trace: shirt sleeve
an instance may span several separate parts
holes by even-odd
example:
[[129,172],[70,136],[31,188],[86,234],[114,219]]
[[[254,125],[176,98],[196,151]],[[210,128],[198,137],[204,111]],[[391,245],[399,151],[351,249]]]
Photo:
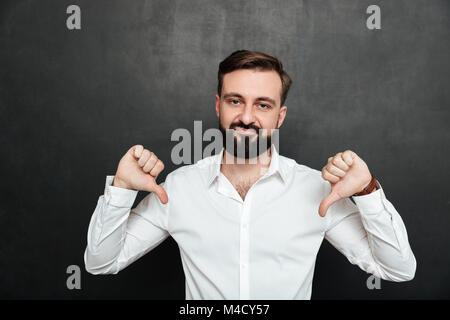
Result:
[[381,185],[377,182],[378,189],[368,195],[353,197],[354,203],[348,198],[339,200],[329,208],[329,218],[325,238],[337,249],[346,256],[350,263],[358,265],[363,270],[385,280],[400,282],[413,279],[416,271],[416,261],[409,244],[406,228],[399,214],[390,201],[387,200]]
[[[130,190],[112,186],[114,176],[107,176],[105,186],[104,194],[99,197],[96,207],[90,221],[87,238],[87,245],[84,256],[86,270],[92,274],[116,274],[163,242],[169,236],[168,227],[168,210],[169,203],[163,205],[155,193],[150,193],[133,209],[131,208],[139,191]],[[161,184],[169,194],[167,181]]]

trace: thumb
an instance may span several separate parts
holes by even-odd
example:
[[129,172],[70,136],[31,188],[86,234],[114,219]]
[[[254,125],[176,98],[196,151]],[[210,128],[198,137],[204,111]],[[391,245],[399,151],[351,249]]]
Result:
[[160,200],[162,204],[164,204],[168,203],[168,196],[166,192],[162,186],[158,185],[157,184],[154,188],[154,192],[158,197]]
[[329,207],[334,203],[339,200],[340,200],[340,196],[336,193],[335,192],[331,192],[328,196],[324,198],[320,204],[319,209],[319,215],[323,218],[326,214]]

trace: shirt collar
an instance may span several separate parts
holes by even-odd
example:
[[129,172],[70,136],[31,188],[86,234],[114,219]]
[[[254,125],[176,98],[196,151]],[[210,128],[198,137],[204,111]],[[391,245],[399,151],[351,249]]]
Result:
[[[287,178],[287,173],[286,168],[278,152],[272,143],[271,150],[271,160],[268,171],[266,172],[265,176],[269,176],[278,173],[283,181],[286,182]],[[222,161],[224,149],[223,147],[219,154],[213,156],[212,162],[207,173],[208,174],[207,181],[207,185],[210,186],[213,181],[220,175],[220,169]]]

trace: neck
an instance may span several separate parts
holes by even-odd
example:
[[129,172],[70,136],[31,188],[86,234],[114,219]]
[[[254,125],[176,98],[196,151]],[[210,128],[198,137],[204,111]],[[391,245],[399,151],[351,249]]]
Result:
[[224,149],[222,160],[221,169],[220,169],[223,174],[228,177],[241,177],[245,178],[252,177],[258,178],[266,173],[269,167],[271,159],[271,148],[270,148],[261,154],[255,159],[239,159],[233,155],[228,152]]

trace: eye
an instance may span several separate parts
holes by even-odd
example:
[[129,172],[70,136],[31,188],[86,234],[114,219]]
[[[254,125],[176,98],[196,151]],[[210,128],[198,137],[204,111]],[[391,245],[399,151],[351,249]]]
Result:
[[239,100],[233,99],[231,101],[230,99],[230,103],[233,105],[235,105],[239,104]]
[[269,105],[265,104],[259,104],[259,107],[262,109],[268,109],[271,107]]

